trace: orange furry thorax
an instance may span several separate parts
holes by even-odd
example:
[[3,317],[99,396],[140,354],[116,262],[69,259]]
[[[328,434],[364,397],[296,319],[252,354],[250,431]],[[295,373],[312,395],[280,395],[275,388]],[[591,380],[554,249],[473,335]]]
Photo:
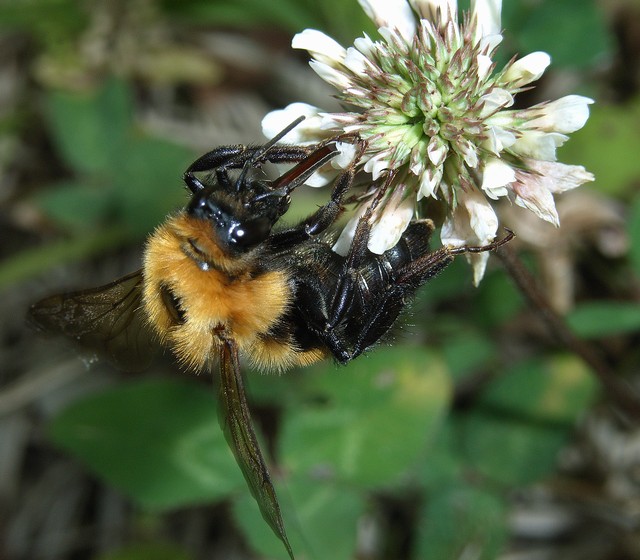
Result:
[[[288,274],[282,270],[268,271],[255,276],[250,272],[256,256],[250,253],[237,258],[226,254],[216,243],[208,223],[188,217],[184,212],[171,217],[150,236],[145,252],[144,265],[143,305],[149,324],[160,340],[171,348],[183,364],[190,369],[200,369],[210,362],[220,343],[215,334],[221,330],[236,341],[240,350],[251,355],[260,341],[286,312],[291,300]],[[171,294],[183,315],[182,320],[177,322],[168,308],[163,294]],[[272,366],[268,359],[260,361]]]

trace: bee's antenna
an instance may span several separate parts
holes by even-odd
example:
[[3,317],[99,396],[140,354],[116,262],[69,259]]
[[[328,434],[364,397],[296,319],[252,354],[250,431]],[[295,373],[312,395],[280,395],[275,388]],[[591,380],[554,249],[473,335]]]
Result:
[[253,155],[250,159],[246,161],[236,182],[236,190],[239,191],[249,171],[262,157],[266,155],[271,148],[305,119],[305,116],[300,116],[267,142],[258,150]]

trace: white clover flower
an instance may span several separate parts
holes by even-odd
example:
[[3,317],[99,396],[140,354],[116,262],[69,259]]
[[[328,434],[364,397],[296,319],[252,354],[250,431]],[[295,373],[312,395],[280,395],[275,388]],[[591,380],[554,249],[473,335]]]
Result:
[[[540,77],[551,62],[548,53],[536,52],[513,61],[498,71],[492,58],[502,38],[500,31],[501,0],[471,0],[471,12],[459,18],[456,0],[358,0],[366,13],[376,23],[381,38],[375,41],[365,34],[346,49],[320,31],[308,29],[294,36],[292,47],[308,50],[312,57],[310,64],[317,74],[338,90],[337,97],[350,109],[340,113],[327,113],[307,104],[294,104],[266,115],[262,127],[269,137],[302,114],[308,119],[284,139],[290,142],[315,142],[343,132],[357,132],[367,145],[362,168],[376,179],[392,169],[395,173],[392,191],[373,217],[375,223],[368,249],[379,254],[393,246],[406,227],[419,200],[423,209],[430,199],[442,200],[448,210],[441,232],[442,243],[451,247],[491,243],[497,234],[498,220],[490,201],[505,197],[551,223],[559,224],[553,194],[569,190],[595,178],[582,167],[557,163],[555,150],[569,138],[565,135],[582,128],[588,117],[589,98],[573,95],[525,109],[512,109],[514,96]],[[488,253],[470,254],[476,284],[483,277]],[[334,248],[344,253],[356,226],[352,219]],[[325,174],[315,184],[328,181]]]

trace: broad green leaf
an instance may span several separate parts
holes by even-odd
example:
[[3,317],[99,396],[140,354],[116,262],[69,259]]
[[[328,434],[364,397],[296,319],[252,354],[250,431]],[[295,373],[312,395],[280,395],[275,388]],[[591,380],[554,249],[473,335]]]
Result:
[[47,215],[63,226],[75,231],[95,230],[105,224],[107,217],[113,214],[116,201],[111,192],[106,189],[104,185],[99,185],[75,182],[66,182],[52,185],[46,190],[37,196],[37,202]]
[[131,237],[139,237],[149,232],[173,209],[184,204],[186,198],[180,177],[192,157],[188,150],[168,142],[146,136],[135,130],[132,118],[132,103],[128,87],[122,82],[113,79],[100,90],[82,94],[57,92],[50,95],[50,122],[62,154],[80,179],[74,183],[64,183],[52,188],[40,198],[43,209],[62,224],[77,229],[98,228],[108,223],[121,223]]
[[184,550],[173,544],[169,543],[145,543],[143,544],[133,544],[114,552],[112,552],[95,557],[94,560],[191,560],[194,558]]
[[507,39],[518,43],[516,49],[521,56],[536,51],[545,51],[551,55],[553,67],[582,67],[591,66],[608,57],[612,48],[613,41],[607,29],[606,19],[594,0],[542,0],[534,2],[503,2],[503,26],[506,30]]
[[467,374],[488,364],[496,355],[496,345],[486,336],[477,331],[468,328],[462,327],[445,339],[442,348],[444,358],[451,373],[454,378],[460,378]]
[[640,306],[630,302],[626,303],[609,301],[607,302],[592,302],[579,305],[570,313],[567,319],[569,325],[577,335],[586,338],[593,338],[640,331]]
[[285,411],[280,439],[281,461],[284,467],[294,473],[312,475],[320,471],[330,478],[369,488],[387,488],[402,481],[416,465],[438,427],[449,402],[451,388],[449,379],[441,361],[434,354],[418,349],[387,349],[375,351],[343,368],[320,367],[307,370],[303,389],[309,396],[309,404]]
[[[276,487],[282,503],[283,511],[291,545],[297,560],[311,559],[344,558],[352,558],[356,547],[357,521],[366,510],[365,498],[354,491],[321,478],[311,478],[294,476]],[[264,522],[250,496],[244,495],[234,502],[233,507],[234,516],[253,548],[266,558],[284,560],[289,558],[281,542],[277,539]]]
[[168,213],[186,204],[188,196],[180,177],[193,157],[186,149],[161,140],[143,136],[132,139],[128,146],[128,153],[125,160],[112,172],[114,195],[119,202],[119,217],[128,225],[131,230],[141,235],[147,233],[164,220]]
[[[472,303],[473,315],[476,323],[486,329],[502,325],[510,318],[517,314],[524,306],[524,299],[508,275],[503,273],[495,273],[487,276],[480,284],[477,294]],[[495,258],[498,263],[497,257],[490,257]]]
[[128,155],[125,142],[131,126],[132,104],[129,91],[123,81],[111,80],[103,89],[81,93],[74,93],[55,91],[50,94],[49,105],[49,121],[55,135],[56,144],[71,167],[79,172],[109,174],[122,165]]
[[455,486],[446,486],[438,489],[428,495],[426,506],[419,521],[419,530],[415,558],[442,560],[468,558],[480,560],[493,560],[498,557],[507,540],[506,515],[506,505],[497,497],[491,493],[462,484]]
[[418,477],[419,484],[429,492],[460,483],[463,478],[466,467],[459,452],[456,431],[451,418],[447,419],[435,435],[433,442],[424,456],[419,466]]
[[245,483],[227,445],[216,418],[216,404],[211,391],[194,384],[171,380],[146,380],[120,386],[75,402],[56,418],[51,427],[51,436],[54,442],[74,454],[96,474],[147,508],[157,510],[168,509],[190,504],[223,499],[238,489],[245,490]]
[[557,455],[576,421],[591,401],[595,388],[595,382],[591,374],[581,361],[573,357],[562,356],[546,362],[536,360],[519,365],[499,378],[488,388],[475,409],[457,420],[460,445],[470,466],[488,478],[503,485],[515,485],[531,483],[551,473],[555,465]]
[[471,468],[479,472],[492,482],[505,486],[516,486],[533,483],[552,473],[557,461],[557,454],[565,443],[567,432],[566,427],[551,423],[536,423],[530,420],[524,420],[501,413],[485,411],[477,411],[460,420],[459,425],[462,435],[461,440],[465,450],[464,458]]

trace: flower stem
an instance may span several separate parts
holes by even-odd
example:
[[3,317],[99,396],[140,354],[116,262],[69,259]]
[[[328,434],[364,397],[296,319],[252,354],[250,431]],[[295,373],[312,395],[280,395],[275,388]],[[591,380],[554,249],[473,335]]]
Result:
[[499,248],[496,253],[501,259],[506,269],[523,295],[551,332],[561,343],[578,356],[592,369],[608,396],[632,419],[640,421],[640,397],[632,387],[623,379],[617,375],[594,349],[575,335],[562,317],[555,312],[533,276],[526,268],[516,254],[512,247],[506,245]]

